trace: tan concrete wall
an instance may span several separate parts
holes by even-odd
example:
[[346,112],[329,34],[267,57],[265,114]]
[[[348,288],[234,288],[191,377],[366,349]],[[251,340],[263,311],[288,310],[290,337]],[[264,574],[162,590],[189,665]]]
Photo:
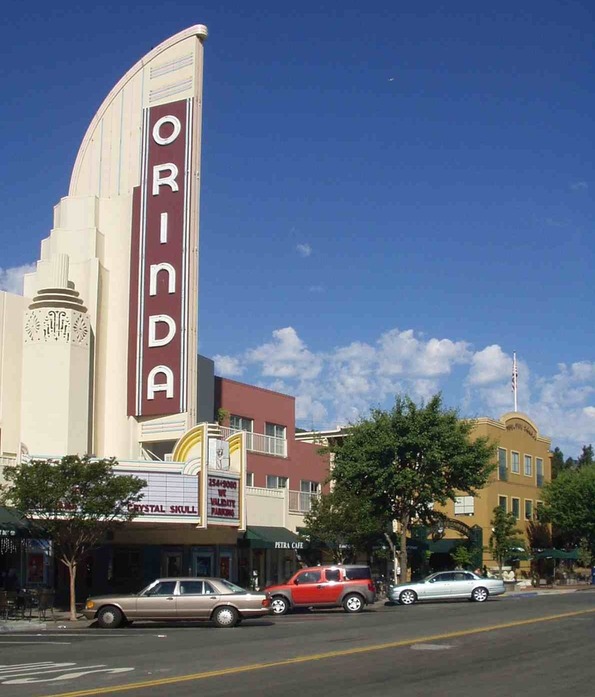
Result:
[[0,291],[0,435],[1,439],[0,448],[0,455],[18,455],[20,449],[21,405],[22,350],[23,346],[23,320],[25,311],[30,300],[24,297]]

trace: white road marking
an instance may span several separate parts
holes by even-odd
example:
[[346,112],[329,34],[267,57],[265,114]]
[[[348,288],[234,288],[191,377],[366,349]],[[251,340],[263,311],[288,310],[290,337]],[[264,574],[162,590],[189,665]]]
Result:
[[447,650],[452,648],[452,645],[442,644],[426,644],[420,643],[422,644],[414,644],[409,647],[413,650],[432,651]]
[[[103,664],[84,666],[78,666],[74,662],[58,663],[46,661],[42,662],[8,665],[0,665],[0,683],[7,685],[38,683],[75,679],[89,674],[105,672],[111,674],[115,674],[132,671],[133,667],[110,668]],[[45,677],[55,673],[59,673],[50,677]]]
[[0,645],[15,645],[13,644],[28,645],[69,645],[73,642],[46,641],[5,641],[0,638]]
[[4,681],[4,684],[16,685],[20,684],[43,683],[56,681],[76,679],[93,673],[103,673],[116,674],[133,671],[134,667],[124,667],[122,668],[116,668],[112,669],[108,668],[103,668],[92,670],[85,670],[69,673],[64,673],[55,677],[46,679],[25,678],[14,680]]

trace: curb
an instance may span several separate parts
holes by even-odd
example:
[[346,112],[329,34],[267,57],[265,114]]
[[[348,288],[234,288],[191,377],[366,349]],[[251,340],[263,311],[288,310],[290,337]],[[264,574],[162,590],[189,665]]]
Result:
[[12,633],[25,632],[63,631],[69,629],[80,629],[88,627],[90,622],[84,619],[73,622],[69,620],[58,620],[47,622],[39,622],[23,620],[21,621],[0,622],[0,635]]

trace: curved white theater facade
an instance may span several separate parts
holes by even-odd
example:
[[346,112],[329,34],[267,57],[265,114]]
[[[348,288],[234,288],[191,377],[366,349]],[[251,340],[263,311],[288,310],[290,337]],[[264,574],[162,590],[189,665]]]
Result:
[[[22,457],[56,457],[75,453],[117,457],[120,471],[138,474],[148,481],[137,523],[116,532],[109,557],[90,571],[96,582],[109,581],[119,572],[113,566],[135,567],[135,552],[124,552],[149,541],[160,550],[154,568],[155,575],[186,567],[195,573],[209,561],[211,573],[225,559],[229,569],[239,530],[245,529],[244,490],[245,449],[241,433],[225,439],[213,425],[197,425],[197,325],[200,156],[205,25],[196,25],[166,40],[137,62],[112,89],[92,120],[78,151],[67,195],[54,208],[54,227],[42,244],[35,272],[25,278],[24,297],[1,294],[1,441],[3,464],[8,465]],[[223,472],[214,453],[223,451],[228,459]],[[153,449],[163,456],[146,457]],[[7,418],[9,408],[19,412]]]

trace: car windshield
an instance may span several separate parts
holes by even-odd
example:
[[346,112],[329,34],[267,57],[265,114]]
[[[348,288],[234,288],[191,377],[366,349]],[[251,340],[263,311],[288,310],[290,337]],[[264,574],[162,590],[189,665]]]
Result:
[[218,579],[221,584],[230,591],[234,593],[242,593],[244,594],[248,592],[247,590],[231,582],[226,579]]
[[138,596],[145,595],[158,583],[158,581],[154,581],[149,584],[149,585],[144,587],[140,590],[137,592],[133,594]]

